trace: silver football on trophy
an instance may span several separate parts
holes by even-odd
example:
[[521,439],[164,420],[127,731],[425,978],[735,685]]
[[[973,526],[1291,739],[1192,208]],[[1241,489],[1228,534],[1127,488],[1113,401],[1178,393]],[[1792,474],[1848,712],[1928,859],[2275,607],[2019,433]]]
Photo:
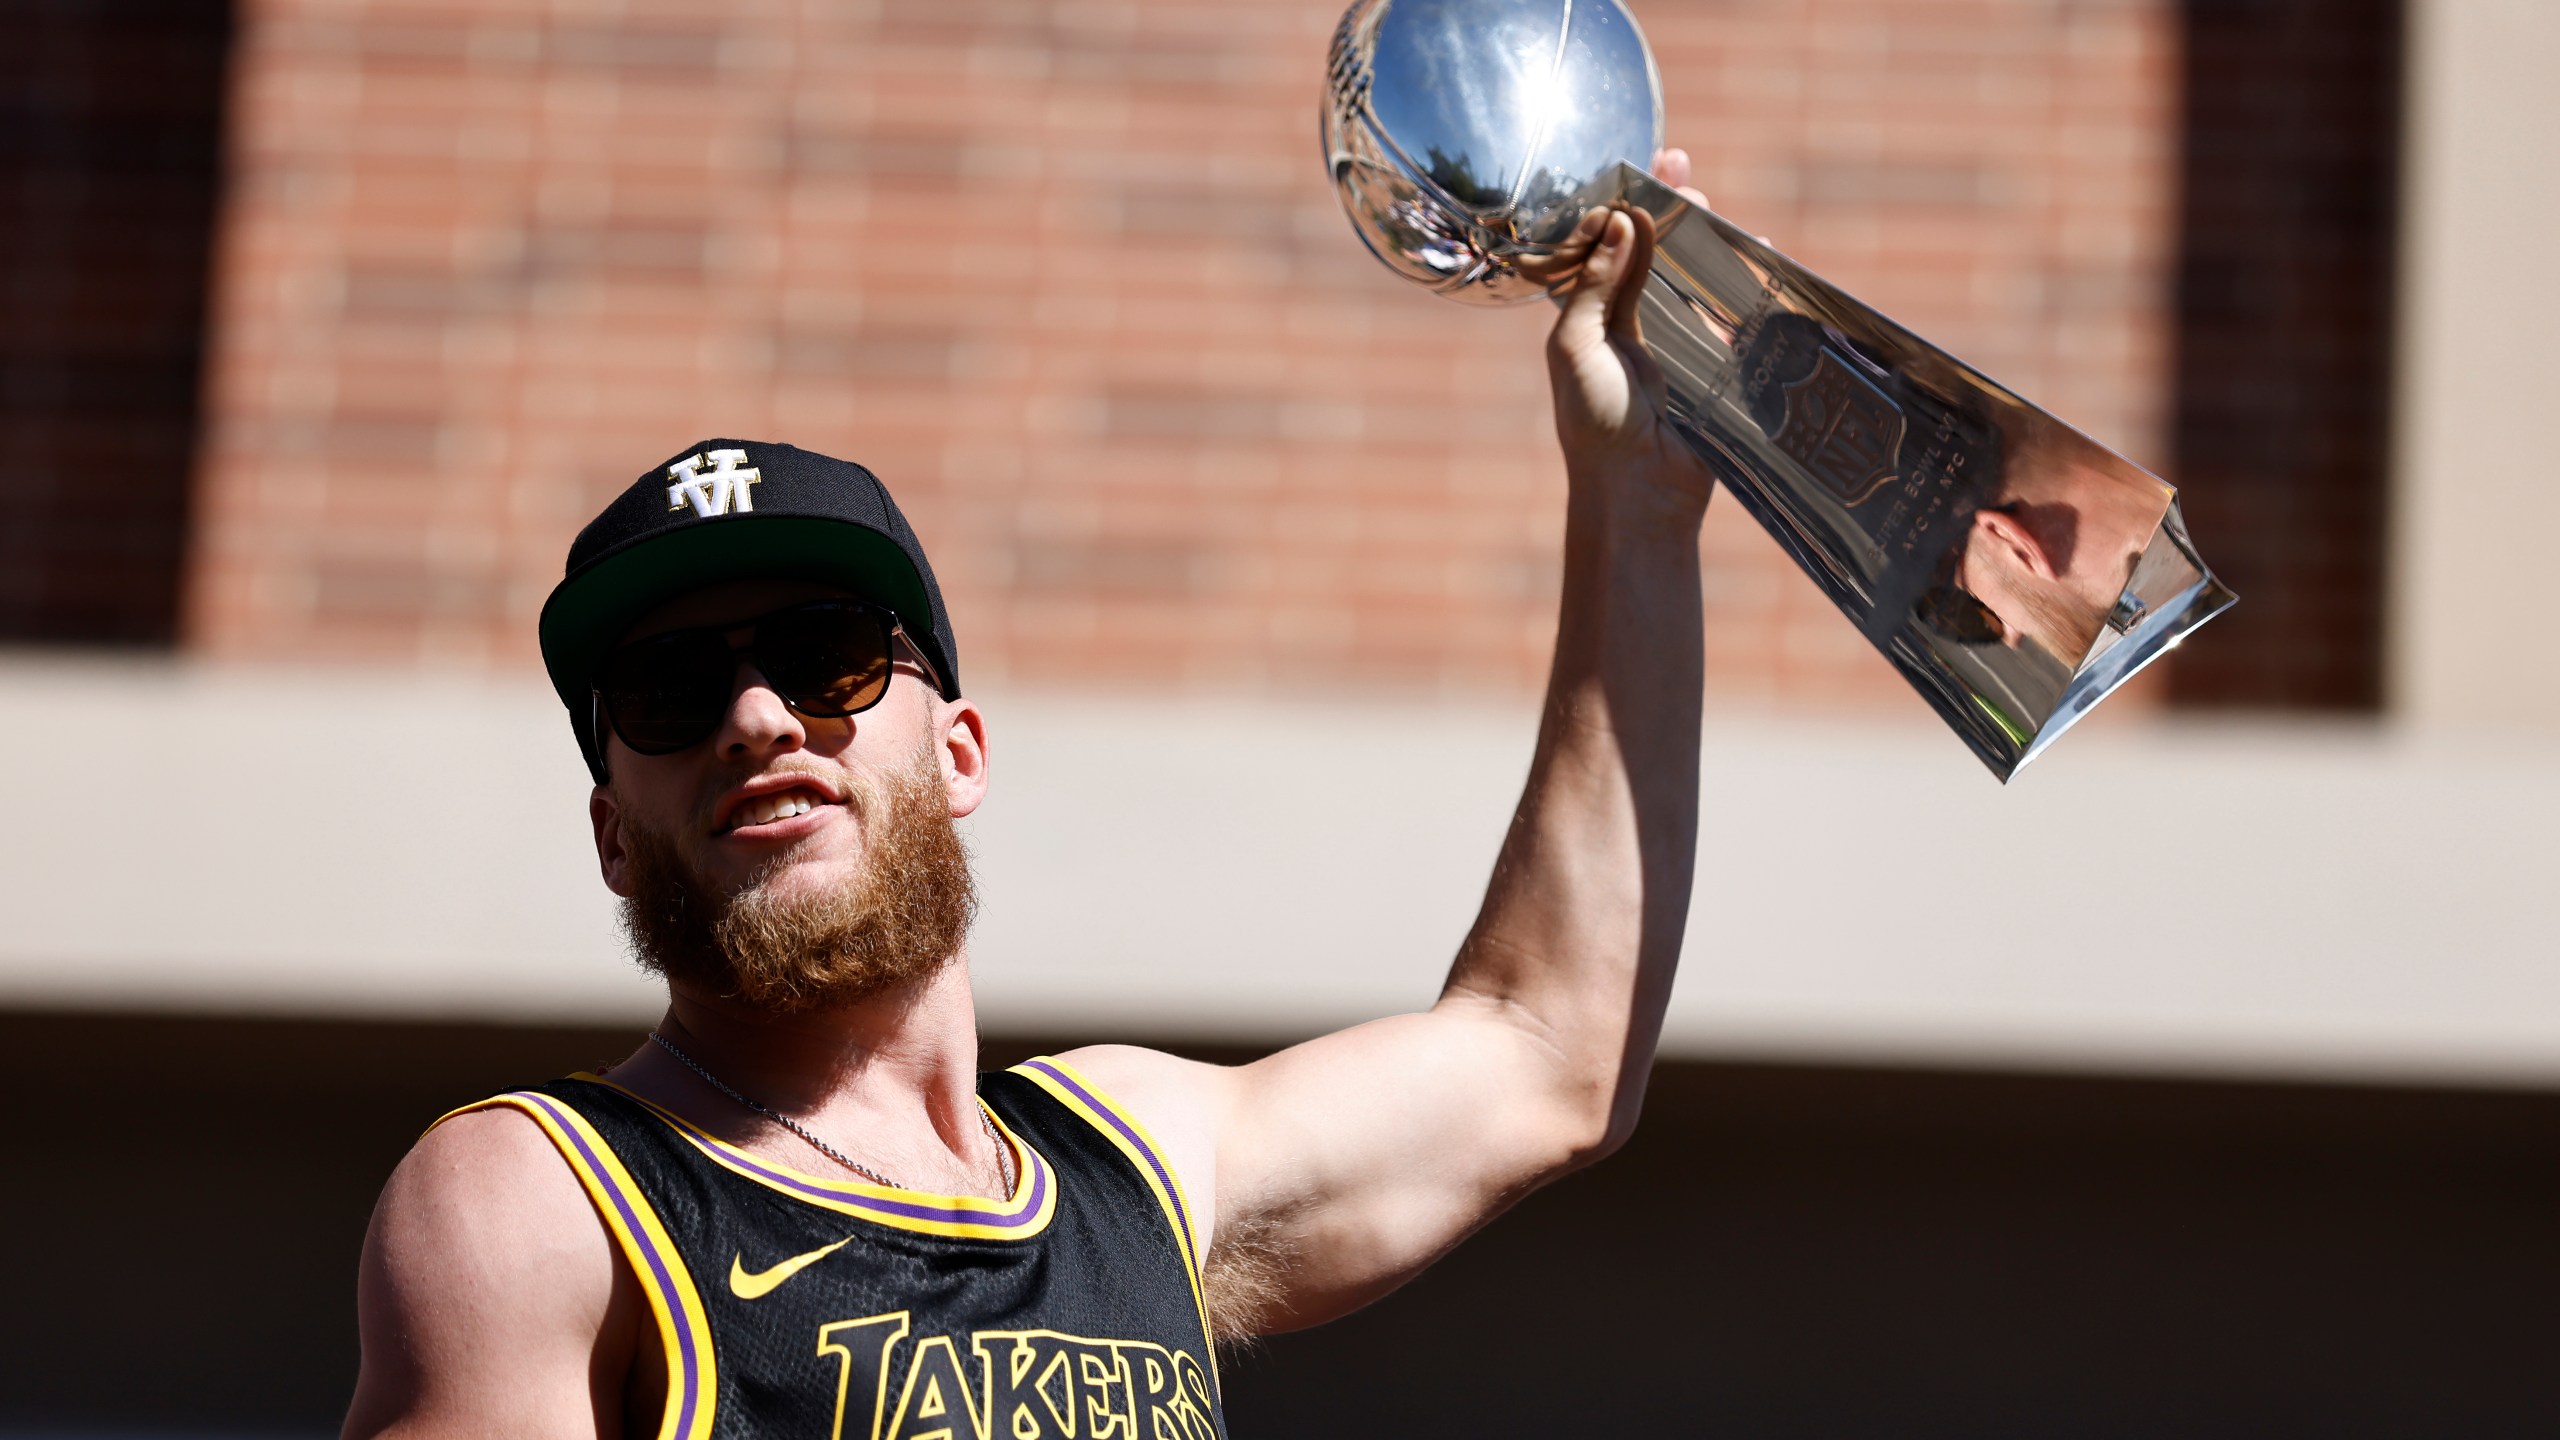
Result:
[[1388,267],[1451,298],[1485,305],[1536,299],[1544,290],[1517,272],[1517,259],[1552,248],[1582,217],[1576,193],[1623,161],[1648,169],[1663,134],[1659,76],[1640,30],[1618,0],[1358,0],[1344,16],[1333,42],[1322,128],[1333,184],[1359,235]]

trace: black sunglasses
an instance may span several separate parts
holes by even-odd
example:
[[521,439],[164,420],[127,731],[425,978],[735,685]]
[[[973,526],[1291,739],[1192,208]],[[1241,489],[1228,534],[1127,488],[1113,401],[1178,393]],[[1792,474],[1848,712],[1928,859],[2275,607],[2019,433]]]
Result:
[[[607,728],[637,754],[664,755],[682,751],[714,734],[729,709],[738,660],[748,661],[793,711],[811,718],[843,718],[873,707],[887,694],[900,642],[923,661],[892,611],[857,600],[825,600],[794,605],[731,624],[670,631],[638,640],[609,652],[599,666],[593,687],[599,734]],[[732,643],[728,636],[743,629],[750,633],[744,644]]]

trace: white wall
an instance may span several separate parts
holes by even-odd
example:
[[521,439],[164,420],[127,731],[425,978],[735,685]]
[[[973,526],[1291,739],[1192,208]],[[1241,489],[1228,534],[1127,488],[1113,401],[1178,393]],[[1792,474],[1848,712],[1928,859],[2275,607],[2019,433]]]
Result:
[[2560,541],[2560,200],[2560,4],[2551,0],[2411,0],[2404,193],[2390,678],[2394,714],[2430,728],[2560,730],[2560,671],[2547,624]]
[[[2560,885],[2552,884],[2560,742],[2441,740],[2361,730],[2108,727],[2073,735],[2004,790],[1914,702],[1901,717],[1862,728],[1719,723],[1707,739],[1705,857],[1667,1044],[1676,1053],[2354,1076],[2441,1076],[2560,1081]],[[652,991],[622,957],[585,833],[585,779],[555,702],[536,682],[18,661],[0,675],[0,1004],[512,1018],[638,1019],[652,1012]],[[1531,716],[1514,708],[1177,706],[1001,694],[993,699],[996,789],[971,829],[987,892],[976,955],[988,1025],[1010,1031],[1280,1039],[1426,1003],[1473,910],[1527,760]]]

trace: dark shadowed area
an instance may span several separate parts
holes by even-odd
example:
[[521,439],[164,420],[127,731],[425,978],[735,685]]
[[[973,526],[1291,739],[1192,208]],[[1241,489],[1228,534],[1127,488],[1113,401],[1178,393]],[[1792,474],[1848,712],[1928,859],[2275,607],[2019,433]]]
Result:
[[222,139],[232,8],[225,0],[12,0],[0,59],[0,415],[0,641],[167,644],[177,636]]
[[2399,179],[2404,18],[2400,0],[2187,0],[2173,436],[2174,471],[2192,529],[2244,603],[2217,622],[2213,644],[2188,648],[2169,670],[2173,701],[2192,707],[2368,711],[2381,705]]

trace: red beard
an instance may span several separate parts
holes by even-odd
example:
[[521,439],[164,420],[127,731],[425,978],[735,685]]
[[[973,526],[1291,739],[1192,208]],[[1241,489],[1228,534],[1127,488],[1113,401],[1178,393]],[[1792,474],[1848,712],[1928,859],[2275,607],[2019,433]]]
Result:
[[957,954],[975,913],[976,896],[969,858],[952,819],[938,766],[929,750],[918,766],[879,785],[858,786],[850,798],[859,819],[871,822],[860,877],[842,889],[783,900],[772,893],[771,869],[728,898],[717,897],[690,868],[670,838],[623,820],[632,893],[621,902],[622,925],[642,966],[675,984],[780,1014],[851,1005],[935,974]]

